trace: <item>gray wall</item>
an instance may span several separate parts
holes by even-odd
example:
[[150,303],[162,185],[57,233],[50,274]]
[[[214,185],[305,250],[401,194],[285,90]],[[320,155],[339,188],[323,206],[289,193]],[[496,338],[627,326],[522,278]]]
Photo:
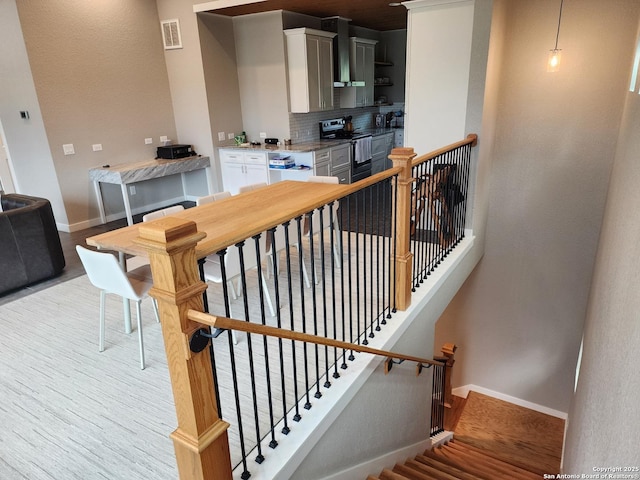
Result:
[[640,395],[640,384],[637,380],[637,373],[640,369],[640,357],[637,353],[640,342],[640,327],[638,322],[640,278],[638,274],[640,270],[640,219],[637,213],[640,208],[640,192],[637,186],[640,181],[640,165],[637,158],[640,147],[640,94],[627,92],[625,113],[612,174],[585,325],[584,347],[577,389],[571,408],[564,457],[564,471],[568,473],[592,473],[593,466],[637,466],[640,441],[640,404],[637,399]]
[[[89,167],[143,160],[154,158],[160,135],[176,138],[155,0],[135,2],[119,0],[100,5],[74,0],[45,3],[27,0],[17,3],[31,67],[49,143],[50,150],[70,225],[87,226],[86,220],[97,217],[95,196],[87,174]],[[163,188],[141,187],[132,203],[134,208],[142,202],[162,199]],[[74,143],[76,155],[63,155],[62,144]],[[117,193],[114,197],[113,209],[122,210],[122,201]],[[92,144],[102,143],[103,151],[92,152]],[[146,146],[143,140],[148,137],[154,138],[154,144]]]
[[[16,188],[18,192],[42,197],[50,199],[57,222],[64,224],[68,222],[60,189],[47,139],[45,128],[31,71],[15,0],[0,1],[0,56],[2,63],[0,74],[0,118],[5,136],[6,146],[11,156],[16,179]],[[29,120],[21,119],[19,112],[23,110],[29,111]]]
[[436,345],[449,340],[459,345],[453,386],[474,384],[567,413],[573,392],[573,381],[606,196],[638,26],[638,4],[635,0],[565,2],[559,47],[563,49],[563,64],[556,74],[546,73],[545,66],[548,50],[554,46],[559,2],[548,0],[532,2],[525,0],[499,1],[507,25],[502,39],[504,51],[499,86],[496,134],[491,182],[485,256],[437,324]]

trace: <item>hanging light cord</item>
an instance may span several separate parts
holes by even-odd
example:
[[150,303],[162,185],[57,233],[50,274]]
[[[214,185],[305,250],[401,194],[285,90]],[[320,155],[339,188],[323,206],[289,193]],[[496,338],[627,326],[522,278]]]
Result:
[[559,17],[557,32],[555,46],[554,50],[558,50],[558,42],[560,29],[562,13],[563,5],[563,1],[565,0],[561,0],[560,10]]

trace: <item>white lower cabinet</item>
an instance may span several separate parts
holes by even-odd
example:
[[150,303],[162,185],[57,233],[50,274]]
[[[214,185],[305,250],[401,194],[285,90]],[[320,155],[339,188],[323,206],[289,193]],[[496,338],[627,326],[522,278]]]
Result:
[[258,183],[269,183],[267,152],[245,152],[234,150],[220,150],[221,170],[224,190],[228,191],[233,195],[237,194],[242,186]]

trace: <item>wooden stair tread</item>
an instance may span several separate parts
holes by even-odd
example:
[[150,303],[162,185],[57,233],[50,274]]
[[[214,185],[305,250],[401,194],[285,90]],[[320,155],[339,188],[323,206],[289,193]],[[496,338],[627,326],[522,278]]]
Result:
[[435,478],[438,480],[461,480],[460,478],[448,472],[433,467],[425,464],[416,460],[408,460],[405,464],[410,468]]
[[440,459],[427,455],[427,453],[434,455],[429,451],[422,455],[416,456],[416,460],[419,462],[450,474],[461,480],[484,480],[483,478],[472,474],[465,470],[463,466],[451,465]]
[[549,473],[539,469],[535,468],[530,465],[523,465],[511,458],[505,458],[494,452],[482,449],[455,438],[450,443],[464,448],[469,451],[474,451],[481,454],[498,460],[513,466],[529,474],[531,479],[538,479],[546,473]]
[[381,480],[412,480],[391,470],[387,469],[383,469],[379,477],[380,479]]
[[469,463],[485,472],[489,473],[493,472],[493,475],[498,475],[525,480],[528,480],[530,477],[522,473],[522,470],[518,468],[489,456],[484,455],[481,453],[466,450],[458,445],[453,445],[454,441],[440,448],[445,452],[451,452],[450,456],[458,457],[462,463]]
[[495,480],[505,478],[510,478],[503,472],[499,472],[490,465],[486,465],[481,459],[471,459],[461,454],[455,450],[439,447],[432,452],[440,458],[444,458],[456,463],[460,468],[486,480]]
[[402,475],[410,480],[439,480],[439,479],[429,475],[413,469],[406,465],[400,464],[395,464],[393,471]]

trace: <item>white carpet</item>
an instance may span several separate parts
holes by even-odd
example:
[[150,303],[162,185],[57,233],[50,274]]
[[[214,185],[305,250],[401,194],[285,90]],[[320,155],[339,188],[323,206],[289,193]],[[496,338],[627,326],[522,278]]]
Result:
[[108,295],[107,306],[106,351],[99,353],[97,344],[99,292],[82,276],[0,307],[0,471],[0,478],[9,480],[126,479],[160,479],[177,478],[173,447],[169,435],[177,426],[160,327],[155,321],[149,298],[142,306],[147,368],[143,371],[139,369],[136,333],[123,334],[122,300]]

